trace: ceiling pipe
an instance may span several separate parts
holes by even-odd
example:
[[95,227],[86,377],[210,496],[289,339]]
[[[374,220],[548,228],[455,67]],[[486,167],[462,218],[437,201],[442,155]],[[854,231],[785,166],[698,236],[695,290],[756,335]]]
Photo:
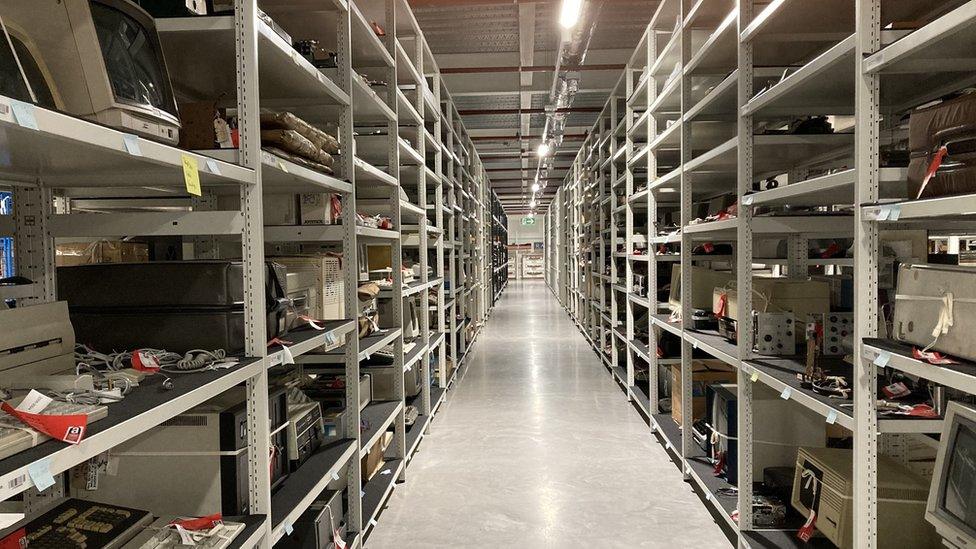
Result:
[[[523,136],[513,135],[488,135],[486,136],[475,136],[471,137],[471,141],[486,141],[484,142],[498,141],[502,142],[509,141],[517,141],[531,139],[537,139],[543,137],[540,135],[527,135]],[[587,134],[583,133],[581,134],[568,134],[564,135],[564,141],[584,141]]]
[[[536,65],[532,66],[503,66],[460,67],[440,68],[441,75],[452,74],[467,74],[500,73],[541,72],[554,72],[558,69],[550,65]],[[577,72],[600,71],[621,71],[627,66],[623,64],[594,64],[592,65],[580,65],[563,67],[561,70]]]
[[[458,113],[462,116],[493,115],[532,114],[546,114],[551,112],[550,109],[542,108],[531,108],[527,109],[517,108],[508,108],[504,109],[481,109],[459,110]],[[602,111],[603,107],[568,107],[564,108],[556,109],[554,112],[561,114],[576,113],[598,113]]]
[[[584,0],[579,19],[574,27],[564,32],[560,43],[556,66],[556,73],[551,87],[549,103],[546,108],[548,112],[541,142],[551,149],[555,149],[561,144],[566,125],[567,114],[563,111],[570,107],[579,89],[580,81],[580,73],[569,69],[584,65],[584,60],[594,33],[602,6],[605,0]],[[548,176],[552,158],[548,156],[541,157],[535,174],[544,190],[547,184],[542,178]]]

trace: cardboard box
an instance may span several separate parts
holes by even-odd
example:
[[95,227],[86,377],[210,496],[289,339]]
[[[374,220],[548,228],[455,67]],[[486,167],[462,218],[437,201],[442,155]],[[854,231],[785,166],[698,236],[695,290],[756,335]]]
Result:
[[341,202],[341,198],[338,194],[330,193],[315,193],[313,194],[304,194],[300,195],[300,216],[302,225],[334,225],[341,223],[341,215],[342,209]]
[[[737,373],[733,367],[720,360],[714,359],[697,359],[692,361],[692,393],[693,397],[692,412],[693,421],[703,418],[706,412],[706,386],[718,383],[736,383]],[[678,425],[682,425],[682,412],[681,369],[680,365],[671,365],[672,394],[671,398],[672,408],[672,417]]]
[[366,456],[361,459],[361,475],[363,482],[367,482],[374,476],[381,471],[384,465],[384,457],[387,449],[393,440],[393,433],[386,431],[380,438],[370,449]]
[[70,266],[105,263],[140,263],[149,261],[148,245],[144,243],[102,240],[94,242],[63,243],[56,246],[56,266]]
[[300,219],[299,212],[300,211],[298,195],[292,194],[264,194],[263,201],[264,225],[297,225]]

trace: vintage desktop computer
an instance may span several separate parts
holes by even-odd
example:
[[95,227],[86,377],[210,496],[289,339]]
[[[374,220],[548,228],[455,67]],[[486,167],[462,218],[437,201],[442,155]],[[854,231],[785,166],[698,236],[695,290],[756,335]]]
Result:
[[946,412],[942,436],[926,510],[926,520],[933,525],[946,546],[961,549],[976,547],[976,408],[956,402],[950,402]]
[[125,0],[0,0],[4,48],[0,48],[0,76],[11,84],[0,84],[0,90],[14,98],[83,117],[121,130],[175,145],[179,139],[179,122],[177,105],[152,17],[134,3]]
[[[798,449],[791,501],[792,507],[807,518],[813,510],[817,512],[815,528],[840,549],[854,548],[853,533],[854,508],[853,503],[853,450],[837,448],[803,448]],[[935,549],[941,546],[935,531],[925,520],[925,504],[929,486],[928,481],[890,458],[879,455],[877,466],[878,481],[877,530],[878,547],[910,547],[914,549]]]

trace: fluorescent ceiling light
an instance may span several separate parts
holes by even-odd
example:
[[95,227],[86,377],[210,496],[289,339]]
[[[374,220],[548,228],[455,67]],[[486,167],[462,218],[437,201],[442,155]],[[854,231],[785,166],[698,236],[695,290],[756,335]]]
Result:
[[540,185],[537,183],[533,183],[532,187],[531,188],[533,192],[538,192],[540,189]]
[[564,29],[569,29],[575,26],[579,20],[582,7],[582,0],[563,0],[560,17],[560,24]]

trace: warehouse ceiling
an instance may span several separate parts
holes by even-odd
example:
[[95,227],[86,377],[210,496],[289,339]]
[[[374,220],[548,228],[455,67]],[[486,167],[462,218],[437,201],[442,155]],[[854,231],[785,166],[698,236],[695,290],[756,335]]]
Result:
[[[562,0],[409,0],[463,121],[485,165],[493,188],[509,213],[526,213],[539,160],[535,153],[546,124],[545,110],[553,83],[562,33],[558,21]],[[583,0],[593,8],[598,8],[596,24],[582,68],[579,90],[572,103],[565,130],[563,144],[555,152],[555,163],[539,196],[537,210],[544,210],[552,198],[581,146],[584,135],[591,129],[648,23],[658,2],[649,0]]]

